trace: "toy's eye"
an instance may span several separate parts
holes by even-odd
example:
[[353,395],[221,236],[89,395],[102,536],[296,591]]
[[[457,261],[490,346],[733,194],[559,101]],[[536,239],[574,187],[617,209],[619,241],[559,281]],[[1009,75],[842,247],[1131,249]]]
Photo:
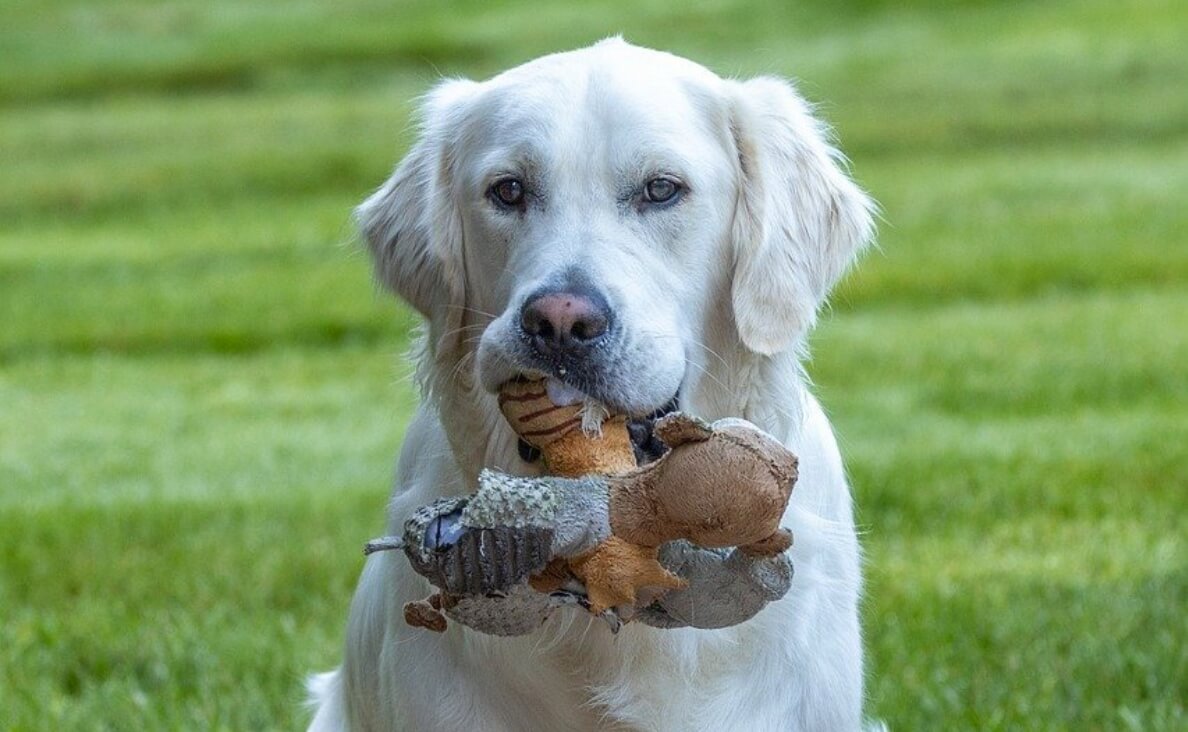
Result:
[[644,197],[647,203],[660,204],[669,203],[675,199],[681,191],[681,185],[674,179],[667,177],[658,177],[650,180],[645,184],[644,191]]
[[508,207],[518,207],[523,203],[524,195],[524,187],[522,181],[516,178],[505,178],[495,182],[489,190],[489,195],[493,197],[498,203]]

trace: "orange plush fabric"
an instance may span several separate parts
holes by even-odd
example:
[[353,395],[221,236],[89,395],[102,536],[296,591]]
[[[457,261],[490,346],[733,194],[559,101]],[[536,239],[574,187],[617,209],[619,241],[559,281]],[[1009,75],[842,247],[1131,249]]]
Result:
[[602,421],[599,429],[590,433],[583,430],[583,404],[556,405],[550,400],[543,380],[511,382],[504,386],[499,396],[499,405],[506,419],[522,440],[541,451],[548,473],[563,477],[578,477],[594,473],[611,475],[634,469],[636,465],[624,416],[609,416]]

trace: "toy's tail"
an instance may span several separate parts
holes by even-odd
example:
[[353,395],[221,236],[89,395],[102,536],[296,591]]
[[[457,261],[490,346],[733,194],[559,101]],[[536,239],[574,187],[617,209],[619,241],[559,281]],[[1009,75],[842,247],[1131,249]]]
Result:
[[404,549],[404,542],[402,537],[390,536],[373,539],[365,544],[363,551],[364,555],[369,555],[379,551]]

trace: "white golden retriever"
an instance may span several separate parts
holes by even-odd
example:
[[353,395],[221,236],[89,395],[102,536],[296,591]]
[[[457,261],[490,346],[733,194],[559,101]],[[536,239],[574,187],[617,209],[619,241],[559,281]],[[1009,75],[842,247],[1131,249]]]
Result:
[[[425,316],[426,332],[418,366],[426,396],[404,440],[388,522],[395,534],[413,509],[444,494],[469,493],[484,465],[519,474],[534,474],[495,405],[494,388],[524,370],[546,371],[614,407],[642,416],[672,403],[707,419],[742,416],[782,439],[800,457],[800,477],[783,523],[794,532],[794,578],[789,594],[743,624],[723,630],[661,630],[630,623],[617,635],[576,609],[556,613],[536,634],[517,638],[488,637],[455,624],[443,635],[405,625],[402,604],[426,596],[428,587],[399,553],[381,552],[368,558],[351,609],[342,667],[311,680],[316,710],[312,730],[852,730],[860,727],[864,677],[858,617],[860,563],[849,492],[832,429],[806,384],[800,364],[805,339],[828,292],[872,236],[872,203],[844,173],[823,127],[791,85],[775,78],[728,81],[689,61],[611,39],[588,48],[541,58],[483,82],[453,80],[440,83],[423,102],[421,137],[387,182],[356,211],[382,281]],[[549,296],[560,293],[581,306],[575,320],[548,310]]]

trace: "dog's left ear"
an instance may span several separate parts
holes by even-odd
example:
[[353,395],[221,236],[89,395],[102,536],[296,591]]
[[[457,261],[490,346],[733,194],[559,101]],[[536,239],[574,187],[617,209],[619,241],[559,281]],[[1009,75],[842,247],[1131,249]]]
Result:
[[826,126],[814,118],[807,104],[787,82],[763,76],[746,82],[726,82],[730,91],[731,129],[739,161],[739,193],[733,228],[735,265],[732,287],[733,312],[741,340],[751,351],[768,356],[785,350],[814,325],[817,312],[830,290],[873,235],[873,203],[840,168],[840,154],[829,144]]
[[453,150],[461,118],[478,85],[466,80],[450,80],[439,83],[420,105],[420,137],[386,182],[356,209],[355,218],[371,252],[378,279],[425,317],[435,352],[447,352],[460,338],[466,295],[462,224],[452,180],[454,165]]

